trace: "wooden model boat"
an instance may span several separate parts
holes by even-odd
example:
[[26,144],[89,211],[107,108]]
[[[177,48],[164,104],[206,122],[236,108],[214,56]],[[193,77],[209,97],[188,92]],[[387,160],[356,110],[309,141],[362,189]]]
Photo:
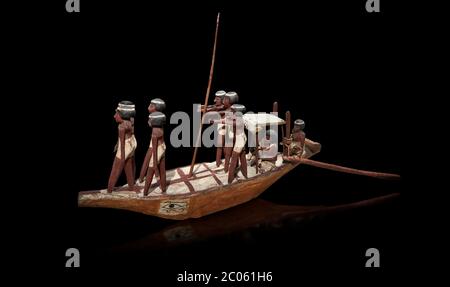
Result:
[[216,163],[199,163],[194,166],[194,173],[192,177],[188,177],[189,166],[167,171],[168,187],[166,193],[161,193],[156,177],[152,183],[152,192],[146,197],[142,196],[143,183],[136,186],[141,192],[140,194],[133,191],[129,191],[126,185],[114,191],[110,194],[106,193],[106,189],[80,192],[78,201],[80,207],[98,207],[122,209],[165,218],[179,220],[190,218],[197,218],[223,210],[249,201],[257,197],[279,179],[300,164],[306,164],[343,172],[387,179],[399,178],[398,175],[357,170],[310,160],[308,159],[319,152],[322,145],[307,139],[305,143],[306,148],[302,158],[286,158],[279,154],[275,169],[264,173],[257,173],[254,167],[248,167],[248,179],[244,178],[241,171],[231,184],[227,182],[228,174],[223,172],[223,168],[216,168]]
[[[169,219],[180,220],[190,218],[197,218],[223,210],[249,201],[257,197],[284,175],[300,164],[306,164],[347,173],[358,174],[380,178],[398,178],[398,175],[363,171],[310,160],[309,158],[321,151],[321,144],[306,139],[303,154],[299,156],[287,156],[287,153],[278,154],[274,169],[264,172],[258,169],[258,164],[254,167],[249,166],[246,179],[240,171],[230,184],[228,181],[228,173],[223,172],[223,168],[217,168],[215,163],[195,163],[198,144],[196,146],[191,166],[174,169],[166,172],[167,184],[167,191],[162,194],[157,178],[153,178],[150,195],[143,196],[144,183],[137,184],[135,188],[138,192],[129,190],[127,184],[111,193],[107,193],[106,189],[102,190],[80,192],[78,202],[80,207],[98,207],[123,209]],[[286,134],[289,138],[290,130],[290,113],[286,112],[286,121],[271,114],[262,115],[248,113],[243,116],[247,128],[257,135],[261,127],[273,125],[286,125]],[[204,106],[207,106],[213,71],[219,19],[219,14],[217,17],[216,30],[210,74]],[[273,111],[277,112],[278,104],[274,102]],[[201,133],[198,133],[197,143],[199,141]],[[282,127],[283,134],[284,138],[284,127]]]
[[[195,164],[193,177],[188,177],[189,166],[167,171],[168,187],[166,193],[162,194],[156,179],[152,182],[153,191],[146,197],[133,191],[129,191],[127,184],[109,194],[104,190],[79,192],[79,207],[99,207],[123,209],[169,219],[179,219],[197,218],[241,204],[257,197],[280,178],[301,163],[283,162],[281,153],[279,154],[275,170],[257,174],[254,167],[248,167],[248,179],[244,178],[241,171],[231,185],[227,182],[228,174],[223,172],[223,168],[216,168],[216,162]],[[308,158],[319,152],[321,147],[319,143],[307,140],[304,158]],[[143,184],[136,186],[142,191]]]

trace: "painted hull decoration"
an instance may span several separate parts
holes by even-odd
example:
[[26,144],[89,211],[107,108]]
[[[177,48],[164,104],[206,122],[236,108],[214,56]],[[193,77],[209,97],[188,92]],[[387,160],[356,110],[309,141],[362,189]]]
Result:
[[187,213],[188,211],[190,198],[185,198],[187,199],[171,200],[164,200],[160,202],[159,214],[176,215],[182,215]]

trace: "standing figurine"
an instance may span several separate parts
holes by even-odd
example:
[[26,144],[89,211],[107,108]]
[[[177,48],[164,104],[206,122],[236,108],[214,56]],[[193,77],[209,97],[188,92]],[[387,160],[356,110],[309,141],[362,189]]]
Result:
[[[222,160],[222,153],[224,153],[225,137],[226,132],[225,127],[225,125],[221,123],[217,124],[218,137],[216,145],[216,165],[218,168],[221,164]],[[209,111],[223,111],[225,108],[223,104],[223,100],[225,96],[226,92],[222,90],[216,92],[214,101],[216,106],[212,107],[211,107]],[[222,118],[224,118],[224,114],[222,114]]]
[[[224,90],[220,90],[215,93],[214,105],[210,105],[206,106],[206,111],[205,112],[217,111],[221,111],[224,110],[223,99],[226,93]],[[204,104],[203,106],[202,104],[200,108],[203,110],[205,108]]]
[[[238,103],[239,98],[237,93],[233,91],[231,91],[226,93],[223,100],[224,110],[229,113],[234,112],[232,108],[231,107],[232,105]],[[232,154],[233,148],[233,146],[225,146],[225,143],[224,145],[223,150],[225,155],[224,172],[227,173],[229,168],[230,160]],[[233,127],[228,125],[224,127],[226,128],[225,132],[226,136],[231,140],[232,139],[234,144],[234,138]],[[226,143],[227,141],[224,142]]]
[[[143,163],[141,169],[139,177],[139,182],[142,183],[147,172],[150,163],[150,159],[152,154],[151,143],[151,139],[150,141],[149,147],[148,149]],[[162,112],[165,110],[166,106],[165,102],[161,99],[160,98],[156,98],[151,100],[149,105],[148,108],[149,114],[153,113],[154,112]],[[157,173],[158,175],[158,170]]]
[[111,173],[109,178],[107,192],[111,194],[123,169],[125,169],[126,178],[130,190],[134,190],[135,164],[135,159],[134,155],[137,143],[134,133],[134,128],[135,106],[131,101],[123,101],[118,104],[114,118],[118,124],[118,141],[116,145],[117,150]]
[[162,192],[166,192],[166,183],[165,160],[165,153],[166,147],[164,141],[164,133],[163,126],[166,120],[166,116],[162,113],[157,111],[150,114],[148,123],[152,128],[152,134],[151,141],[149,149],[151,153],[145,183],[143,196],[147,196],[154,176],[155,170],[158,170],[160,175],[160,187]]
[[245,134],[243,117],[242,116],[246,109],[245,106],[238,104],[234,104],[231,108],[235,111],[235,115],[233,117],[234,142],[234,146],[232,150],[232,155],[228,175],[228,183],[232,183],[235,177],[235,173],[239,160],[241,171],[245,178],[247,178],[247,163],[246,159],[245,146],[247,142],[247,138]]

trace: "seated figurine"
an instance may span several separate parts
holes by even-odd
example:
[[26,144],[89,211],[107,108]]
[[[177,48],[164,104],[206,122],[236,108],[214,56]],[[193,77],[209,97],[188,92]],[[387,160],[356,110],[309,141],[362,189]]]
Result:
[[290,138],[284,141],[284,144],[287,146],[288,150],[288,155],[291,156],[295,156],[302,157],[304,149],[305,141],[305,134],[303,130],[305,126],[305,122],[301,119],[297,119],[294,123],[294,127]]
[[278,152],[276,143],[272,143],[273,136],[273,132],[270,130],[266,130],[266,137],[262,139],[259,143],[259,147],[257,148],[258,152],[258,163],[256,163],[256,156],[252,156],[251,165],[259,164],[259,169],[262,173],[273,170],[276,166],[275,163],[277,160],[277,156]]

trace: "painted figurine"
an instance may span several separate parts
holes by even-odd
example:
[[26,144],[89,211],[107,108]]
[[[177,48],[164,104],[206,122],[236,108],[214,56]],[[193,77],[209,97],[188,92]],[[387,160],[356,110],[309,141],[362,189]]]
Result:
[[[225,127],[225,125],[221,123],[220,122],[217,126],[218,135],[216,147],[216,165],[218,168],[221,164],[222,160],[222,153],[224,153],[225,137],[226,132]],[[223,100],[226,93],[225,91],[221,90],[217,92],[216,91],[215,97],[215,101],[214,99],[215,104],[214,108],[211,108],[210,111],[223,111],[225,108],[223,104]],[[222,118],[224,118],[224,114],[222,114]]]
[[244,126],[244,122],[242,116],[246,109],[245,106],[238,104],[234,104],[231,108],[235,113],[232,119],[233,123],[234,145],[232,151],[232,155],[228,173],[228,183],[232,183],[234,179],[236,174],[235,172],[237,168],[239,161],[240,165],[240,169],[243,175],[247,178],[247,163],[246,158],[245,147],[247,142],[247,138],[245,132]]
[[148,123],[152,128],[152,134],[150,146],[149,148],[151,152],[145,183],[143,196],[147,196],[155,173],[155,169],[159,171],[160,179],[160,187],[162,192],[165,192],[167,187],[166,184],[165,157],[165,152],[166,148],[164,140],[164,132],[163,127],[166,120],[166,116],[162,113],[157,111],[150,114]]
[[117,150],[111,173],[109,178],[107,192],[111,193],[113,190],[123,169],[125,170],[127,182],[130,190],[134,190],[135,164],[135,150],[137,146],[137,142],[134,133],[134,128],[135,106],[131,101],[123,101],[119,103],[114,116],[115,121],[118,123],[118,141],[115,150]]
[[[149,105],[148,108],[149,114],[150,114],[154,112],[162,112],[165,110],[166,106],[165,102],[161,99],[160,98],[156,98],[151,100]],[[143,182],[149,166],[152,153],[151,145],[151,141],[148,149],[143,163],[141,169],[139,177],[139,182],[141,183]],[[160,171],[156,170],[156,174],[158,175]]]
[[287,145],[288,149],[288,155],[291,156],[297,156],[301,157],[303,155],[305,140],[305,135],[304,131],[305,123],[302,119],[297,119],[294,123],[294,127],[290,138],[286,140],[285,144]]
[[277,145],[272,142],[273,134],[274,132],[270,130],[266,130],[266,136],[259,142],[258,151],[258,158],[253,154],[250,163],[251,166],[258,164],[262,173],[270,171],[276,167],[275,164],[277,160]]
[[[224,90],[220,90],[215,93],[214,105],[208,105],[206,108],[206,112],[215,111],[220,111],[224,110],[223,99],[226,93]],[[203,110],[204,109],[204,105],[201,105],[201,109]]]
[[[239,98],[237,93],[233,91],[232,91],[225,93],[224,100],[223,98],[224,111],[230,113],[235,111],[232,109],[232,105],[238,103]],[[227,173],[229,169],[230,159],[232,154],[233,148],[233,146],[225,146],[224,144],[223,151],[225,155],[224,172]],[[235,141],[234,137],[233,128],[234,127],[226,125],[228,126],[225,126],[225,132],[227,138],[234,141]]]
[[[222,154],[224,149],[225,139],[225,125],[222,123],[217,123],[217,135],[218,135],[216,143],[216,165],[218,168],[221,164],[222,160]],[[224,114],[222,111],[226,110],[225,109],[223,102],[224,96],[226,95],[226,91],[220,90],[215,93],[214,105],[210,105],[206,107],[206,112],[220,112],[222,119],[224,118]],[[204,105],[202,105],[201,107],[202,111],[204,109]]]

